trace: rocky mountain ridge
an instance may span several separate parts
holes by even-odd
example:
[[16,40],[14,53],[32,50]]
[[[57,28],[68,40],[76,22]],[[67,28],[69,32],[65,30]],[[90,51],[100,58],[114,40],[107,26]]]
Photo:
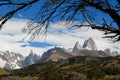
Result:
[[32,49],[29,54],[24,60],[23,62],[22,60],[22,67],[24,67],[28,66],[32,64],[34,64],[38,62],[39,62],[40,58],[41,57],[36,54],[35,55]]
[[43,63],[41,62],[53,61],[57,61],[70,58],[72,57],[81,56],[85,56],[100,57],[115,56],[119,55],[120,53],[119,53],[116,51],[111,51],[109,48],[104,50],[105,51],[99,50],[98,51],[95,41],[91,38],[90,38],[86,40],[85,41],[82,47],[79,42],[79,41],[76,42],[74,46],[72,51],[66,50],[65,48],[55,47],[50,49],[43,53],[41,57],[37,55],[33,52],[33,51],[32,49],[27,57],[23,57],[21,54],[7,51],[0,51],[0,64],[1,62],[0,66],[1,68],[10,69],[16,69],[26,67],[33,64],[40,62]]
[[[24,57],[20,54],[12,52],[6,51],[5,52],[1,51],[0,52],[0,58],[1,60],[0,61],[2,64],[3,65],[2,68],[9,69],[13,69],[20,68],[20,66],[19,61],[20,63],[23,59],[24,61]],[[3,62],[5,63],[2,63]]]
[[120,54],[116,51],[112,51],[108,48],[104,50],[105,53],[110,56],[116,56]]
[[4,68],[9,70],[13,69],[17,69],[28,66],[37,62],[37,60],[40,60],[40,57],[38,55],[34,54],[32,50],[31,50],[30,54],[26,57],[22,56],[21,54],[8,51],[0,51],[0,68]]
[[74,44],[76,45],[74,46],[72,51],[65,50],[64,48],[56,47],[53,48],[48,50],[49,51],[44,52],[40,60],[40,62],[45,62],[50,60],[54,61],[58,61],[62,59],[66,59],[77,56],[88,56],[97,57],[101,57],[116,56],[120,54],[116,51],[111,52],[110,49],[105,49],[105,51],[99,50],[97,48],[95,41],[90,37],[89,39],[85,40],[84,44],[83,45],[82,47],[78,41]]

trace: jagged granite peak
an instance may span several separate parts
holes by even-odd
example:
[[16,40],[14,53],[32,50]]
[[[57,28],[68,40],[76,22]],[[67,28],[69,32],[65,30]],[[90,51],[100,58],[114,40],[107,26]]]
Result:
[[78,40],[75,44],[74,49],[73,47],[73,51],[80,50],[78,49],[82,49],[82,47],[79,43],[79,42]]
[[104,52],[105,52],[107,56],[111,56],[111,52],[109,48],[105,49]]
[[33,57],[34,55],[34,53],[32,49],[31,48],[29,55],[29,57]]
[[85,40],[84,45],[83,43],[83,48],[85,48],[89,50],[97,50],[97,48],[96,44],[92,38],[90,37],[89,39]]
[[22,63],[22,67],[25,67],[33,64],[38,62],[40,59],[40,57],[36,54],[34,53],[32,49],[31,49],[29,54],[24,60]]

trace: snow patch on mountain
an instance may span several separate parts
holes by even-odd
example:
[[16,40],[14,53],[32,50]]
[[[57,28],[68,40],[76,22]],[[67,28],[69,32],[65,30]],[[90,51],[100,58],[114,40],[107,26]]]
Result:
[[3,61],[0,57],[0,68],[4,68],[6,64],[6,61]]
[[35,52],[32,51],[32,49],[27,57],[23,57],[21,54],[8,51],[0,51],[0,68],[4,68],[9,70],[14,69],[18,69],[23,67],[28,66],[37,62],[40,60],[40,56],[39,56],[33,53]]

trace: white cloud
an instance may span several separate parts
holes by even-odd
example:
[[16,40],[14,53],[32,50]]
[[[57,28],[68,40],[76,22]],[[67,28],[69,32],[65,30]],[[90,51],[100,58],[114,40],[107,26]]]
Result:
[[[120,43],[109,43],[111,42],[106,39],[101,38],[103,37],[103,32],[97,31],[98,30],[93,30],[89,28],[81,28],[73,30],[68,29],[65,24],[65,22],[60,22],[63,24],[51,23],[50,25],[50,29],[49,27],[48,32],[45,42],[44,39],[38,39],[38,40],[36,39],[32,41],[43,42],[44,42],[52,44],[57,44],[55,45],[61,46],[67,48],[73,48],[74,45],[76,41],[79,41],[82,46],[84,41],[84,40],[90,38],[88,37],[92,37],[95,41],[97,45],[98,49],[102,49],[103,50],[107,48],[111,48],[109,49],[114,50],[120,51],[120,45],[119,45]],[[0,32],[0,50],[4,51],[9,50],[13,52],[21,53],[22,54],[26,56],[30,51],[30,49],[33,49],[34,52],[41,55],[42,53],[48,49],[49,49],[54,46],[44,47],[34,47],[29,45],[31,44],[27,43],[29,42],[23,41],[23,39],[26,35],[26,34],[21,32],[21,29],[26,26],[26,24],[28,20],[18,19],[11,19],[13,20],[9,20],[4,26]],[[20,47],[23,45],[28,45],[25,47]],[[70,23],[69,26],[71,25]]]

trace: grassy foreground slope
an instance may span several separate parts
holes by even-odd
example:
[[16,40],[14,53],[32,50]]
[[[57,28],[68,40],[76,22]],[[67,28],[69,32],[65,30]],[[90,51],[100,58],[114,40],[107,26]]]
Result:
[[0,76],[3,75],[9,74],[9,71],[5,70],[0,68]]
[[114,57],[103,57],[105,58],[93,57],[88,56],[80,57],[80,56],[78,57],[70,58],[66,60],[61,60],[57,62],[50,61],[43,63],[38,63],[25,68],[20,69],[11,71],[9,75],[3,76],[0,80],[120,80],[120,56]]

